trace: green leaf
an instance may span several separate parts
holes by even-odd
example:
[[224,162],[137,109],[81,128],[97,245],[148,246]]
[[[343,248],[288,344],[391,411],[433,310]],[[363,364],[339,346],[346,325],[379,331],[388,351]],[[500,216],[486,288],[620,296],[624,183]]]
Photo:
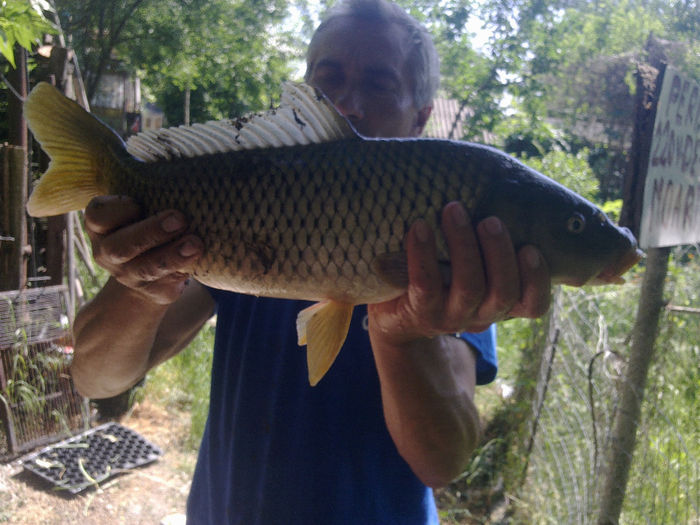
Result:
[[0,35],[0,53],[6,58],[13,68],[15,67],[14,52],[14,43],[10,43],[4,36],[5,35]]

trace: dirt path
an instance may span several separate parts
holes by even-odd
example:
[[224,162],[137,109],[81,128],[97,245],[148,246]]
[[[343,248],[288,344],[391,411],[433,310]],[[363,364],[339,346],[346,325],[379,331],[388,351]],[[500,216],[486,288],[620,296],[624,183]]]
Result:
[[0,465],[0,523],[10,523],[20,525],[61,525],[65,524],[98,525],[126,524],[131,525],[158,525],[165,516],[184,512],[191,476],[196,459],[196,452],[183,451],[183,443],[188,427],[187,414],[172,413],[146,400],[137,405],[130,417],[121,421],[123,425],[136,431],[163,450],[163,456],[157,461],[141,468],[135,469],[103,483],[100,491],[90,489],[77,496],[62,495],[52,490],[52,486],[43,482],[24,470],[17,462]]

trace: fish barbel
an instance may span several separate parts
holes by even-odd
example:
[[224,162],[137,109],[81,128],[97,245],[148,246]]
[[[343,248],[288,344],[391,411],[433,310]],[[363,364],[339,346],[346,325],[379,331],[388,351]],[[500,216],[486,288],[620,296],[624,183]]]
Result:
[[554,282],[576,285],[624,282],[620,276],[641,257],[630,231],[616,226],[597,207],[571,191],[494,148],[470,143],[430,139],[370,139],[359,136],[323,95],[305,84],[286,84],[279,108],[237,119],[144,132],[124,143],[117,134],[45,82],[31,91],[24,108],[30,128],[52,161],[28,200],[27,211],[34,216],[54,215],[84,208],[92,197],[108,194],[131,196],[148,216],[166,209],[178,209],[187,216],[191,231],[204,241],[204,254],[190,269],[193,276],[206,285],[248,294],[319,301],[299,314],[297,325],[300,345],[306,344],[310,383],[316,384],[332,364],[345,339],[354,305],[391,300],[404,292],[408,283],[404,238],[413,221],[422,218],[437,231],[440,262],[449,265],[449,251],[439,231],[440,210],[450,201],[461,201],[474,222],[495,214],[505,223],[516,248],[528,243],[540,248]]

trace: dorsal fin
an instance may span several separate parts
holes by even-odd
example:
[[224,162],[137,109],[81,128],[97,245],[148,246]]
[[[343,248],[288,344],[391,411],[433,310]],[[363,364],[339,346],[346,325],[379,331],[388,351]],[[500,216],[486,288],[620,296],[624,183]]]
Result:
[[349,123],[320,92],[306,84],[289,82],[284,85],[280,107],[240,118],[142,132],[128,139],[127,150],[136,158],[148,162],[250,149],[300,145],[333,141],[358,135]]

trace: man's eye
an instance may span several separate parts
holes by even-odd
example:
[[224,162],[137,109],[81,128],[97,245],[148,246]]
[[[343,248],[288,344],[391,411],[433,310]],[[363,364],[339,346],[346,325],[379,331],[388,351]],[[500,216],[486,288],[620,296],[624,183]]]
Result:
[[368,82],[368,88],[372,91],[379,93],[390,93],[394,91],[394,87],[393,84],[377,81]]
[[342,80],[338,77],[334,76],[332,76],[327,77],[323,77],[317,81],[319,84],[330,87],[335,87],[341,84]]
[[311,83],[318,88],[328,96],[331,97],[334,91],[340,88],[343,83],[343,79],[341,75],[329,73],[323,73],[312,76]]

